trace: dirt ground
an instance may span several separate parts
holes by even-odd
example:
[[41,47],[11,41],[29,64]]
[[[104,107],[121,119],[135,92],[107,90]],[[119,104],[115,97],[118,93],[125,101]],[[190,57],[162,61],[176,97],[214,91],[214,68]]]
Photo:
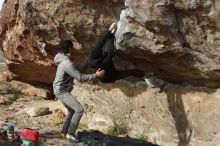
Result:
[[[60,137],[59,134],[62,124],[54,124],[52,111],[57,108],[60,108],[61,104],[57,101],[53,100],[45,100],[38,97],[31,97],[25,96],[21,98],[20,98],[16,101],[10,105],[0,105],[0,128],[2,129],[6,129],[8,123],[13,123],[15,127],[15,131],[19,133],[20,129],[27,128],[38,129],[40,133],[40,139],[38,145],[39,146],[53,146],[51,145],[58,146],[87,146],[83,143],[75,144],[72,143],[67,140]],[[33,106],[46,106],[50,108],[51,113],[47,114],[47,115],[35,117],[30,117],[27,113],[23,112],[25,108],[31,107],[35,107]],[[4,142],[0,144],[2,145],[9,145],[11,144],[6,144],[6,142]]]

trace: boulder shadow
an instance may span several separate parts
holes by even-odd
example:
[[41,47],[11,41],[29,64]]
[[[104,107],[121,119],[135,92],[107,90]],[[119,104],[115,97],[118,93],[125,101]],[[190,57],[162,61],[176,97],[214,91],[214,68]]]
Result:
[[[179,139],[178,146],[187,146],[189,145],[194,133],[194,131],[192,127],[187,118],[187,116],[183,101],[182,96],[188,93],[199,92],[204,92],[210,94],[216,92],[216,89],[213,89],[205,87],[199,86],[201,87],[195,87],[188,85],[189,86],[171,84],[171,83],[164,82],[163,84],[154,84],[155,86],[156,87],[161,89],[160,93],[161,92],[163,92],[167,94],[167,99],[168,107],[170,111],[172,117],[175,123],[175,127],[177,132],[178,138]],[[182,90],[179,89],[182,88]]]

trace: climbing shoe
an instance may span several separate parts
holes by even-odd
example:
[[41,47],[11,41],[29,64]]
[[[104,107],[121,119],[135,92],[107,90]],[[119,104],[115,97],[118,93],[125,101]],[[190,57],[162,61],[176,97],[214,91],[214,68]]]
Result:
[[78,143],[79,142],[78,138],[73,135],[67,134],[66,133],[66,138],[70,141],[75,142],[73,143]]

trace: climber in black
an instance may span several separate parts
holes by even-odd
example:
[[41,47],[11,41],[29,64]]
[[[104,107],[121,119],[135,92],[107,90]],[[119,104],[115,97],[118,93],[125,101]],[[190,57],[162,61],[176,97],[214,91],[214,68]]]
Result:
[[[101,68],[101,69],[105,70],[105,74],[103,78],[100,79],[101,82],[106,83],[111,83],[126,77],[131,76],[140,77],[144,77],[144,71],[137,69],[127,69],[119,71],[116,70],[114,65],[112,61],[112,58],[115,52],[114,40],[115,40],[114,34],[116,30],[116,23],[113,23],[110,27],[108,31],[104,32],[104,33],[97,41],[95,45],[96,46],[91,47],[89,56],[86,63],[87,67],[95,69]],[[106,49],[104,49],[104,45],[106,44]]]

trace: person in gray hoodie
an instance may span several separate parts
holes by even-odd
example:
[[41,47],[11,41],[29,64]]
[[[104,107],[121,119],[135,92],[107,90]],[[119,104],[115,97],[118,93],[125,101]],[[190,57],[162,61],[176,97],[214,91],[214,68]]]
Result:
[[70,58],[70,49],[74,47],[73,46],[72,42],[68,40],[61,41],[60,46],[60,48],[63,50],[55,56],[54,61],[57,66],[56,76],[54,81],[53,84],[53,88],[55,96],[61,101],[66,108],[67,108],[68,112],[66,117],[62,128],[61,135],[66,137],[66,138],[75,142],[77,142],[78,141],[75,135],[79,122],[83,114],[84,110],[82,106],[79,102],[75,97],[71,95],[71,92],[73,88],[73,83],[74,79],[75,79],[81,82],[89,81],[94,80],[97,78],[102,78],[104,75],[104,71],[99,69],[93,74],[81,74],[76,68],[73,62]]

